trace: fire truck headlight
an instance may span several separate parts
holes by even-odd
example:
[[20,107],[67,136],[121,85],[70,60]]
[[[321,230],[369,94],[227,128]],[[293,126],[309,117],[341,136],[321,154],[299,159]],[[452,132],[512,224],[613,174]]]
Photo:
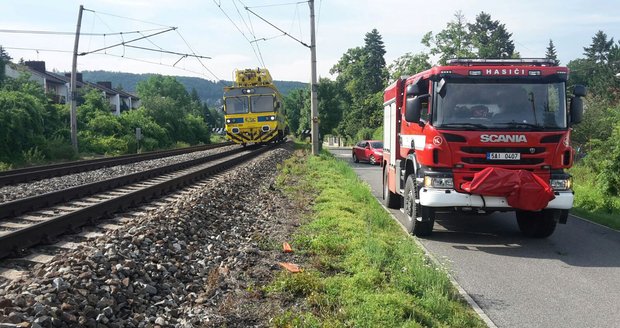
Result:
[[454,187],[453,180],[453,178],[449,177],[439,177],[425,176],[424,181],[424,187],[431,188],[437,188],[450,189]]
[[550,181],[550,185],[554,191],[561,191],[570,190],[572,187],[572,180],[569,176],[569,178],[561,179],[551,179]]

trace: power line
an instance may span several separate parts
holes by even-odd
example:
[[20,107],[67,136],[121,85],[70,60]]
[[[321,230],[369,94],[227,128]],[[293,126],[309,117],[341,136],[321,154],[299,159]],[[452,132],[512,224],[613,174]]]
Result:
[[189,57],[189,56],[197,58],[207,59],[211,59],[211,57],[192,54],[193,55],[181,53],[159,49],[155,49],[137,46],[129,45],[125,44],[124,46],[127,47],[132,48],[149,51],[164,53],[178,55],[185,57]]
[[262,20],[269,25],[275,28],[282,33],[287,36],[301,44],[308,48],[310,48],[310,46],[302,41],[292,36],[280,28],[273,24],[254,12],[248,7],[245,7],[245,9],[257,17]]
[[[69,35],[74,36],[75,32],[48,31],[36,30],[20,30],[0,29],[0,33],[26,34],[54,35]],[[81,33],[82,35],[97,36],[108,36],[130,34],[139,34],[145,32],[157,31],[163,29],[148,29],[150,30],[136,31],[119,32],[111,33]]]
[[189,72],[200,75],[208,79],[210,77],[206,75],[206,74],[190,70],[183,68],[156,62],[140,59],[124,56],[117,55],[108,53],[94,53],[94,55],[103,55],[108,56],[125,59],[151,64],[167,67],[173,68]]
[[[191,57],[195,57],[198,61],[209,73],[215,77],[217,81],[221,81],[222,80],[218,77],[208,68],[206,66],[202,61],[201,59],[202,57],[196,55],[195,52],[186,40],[180,33],[178,30],[177,33],[181,38],[189,49],[191,52],[192,50],[193,56]],[[182,58],[178,60],[180,61]]]
[[163,27],[170,28],[171,26],[161,24],[143,20],[122,16],[114,14],[107,13],[99,11],[89,10],[87,10],[94,13],[98,13],[104,15],[115,17],[143,23],[155,25]]
[[249,39],[245,34],[230,17],[224,10],[221,6],[221,2],[219,3],[215,0],[213,0],[214,3],[233,25],[243,36],[248,42],[250,45],[256,57],[260,64],[260,60],[258,55],[256,51],[251,43]]
[[177,27],[170,27],[169,29],[155,33],[137,38],[127,41],[125,41],[109,46],[95,50],[87,52],[83,52],[79,54],[81,56],[97,52],[119,46],[123,45],[124,46],[128,43],[138,41],[143,39],[171,31],[177,29]]
[[266,5],[262,5],[247,7],[248,8],[256,8],[271,7],[282,6],[293,5],[297,5],[302,3],[306,3],[309,1],[297,1],[299,2],[295,2],[276,4]]
[[[239,16],[246,27],[250,32],[252,35],[255,40],[256,36],[254,32],[253,27],[250,29],[244,19],[237,5],[235,0],[233,0],[233,4]],[[264,59],[262,55],[262,53],[258,44],[256,44],[256,48],[258,52],[259,58],[260,56],[259,62],[264,68],[265,66]],[[251,26],[251,20],[249,14],[248,16],[248,20]],[[238,1],[241,2],[240,0]]]
[[13,47],[9,47],[3,46],[1,47],[5,49],[18,50],[29,50],[36,51],[53,52],[68,53],[72,53],[72,51],[65,50],[51,49],[31,48]]

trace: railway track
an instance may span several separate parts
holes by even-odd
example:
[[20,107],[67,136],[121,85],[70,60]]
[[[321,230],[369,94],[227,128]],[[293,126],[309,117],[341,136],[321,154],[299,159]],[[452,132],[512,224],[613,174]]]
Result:
[[43,243],[52,243],[61,234],[78,231],[81,226],[97,223],[99,219],[109,217],[114,213],[137,205],[233,167],[257,156],[269,150],[275,146],[255,148],[236,149],[180,163],[80,186],[0,204],[0,258],[22,254],[27,248]]
[[156,151],[140,154],[135,154],[78,161],[31,167],[5,171],[0,171],[0,187],[19,183],[32,181],[70,174],[93,170],[107,167],[166,157],[218,148],[231,145],[231,141],[222,143],[204,145],[168,150]]

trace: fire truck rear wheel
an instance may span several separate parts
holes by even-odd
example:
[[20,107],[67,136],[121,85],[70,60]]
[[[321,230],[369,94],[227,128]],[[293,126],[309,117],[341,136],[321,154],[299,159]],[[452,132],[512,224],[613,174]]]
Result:
[[416,182],[413,174],[407,177],[405,186],[404,203],[405,214],[412,224],[411,233],[418,237],[429,236],[432,232],[434,222],[433,218],[425,218],[425,221],[418,221],[417,219],[422,213],[419,205],[415,202],[419,197]]
[[383,195],[384,205],[389,208],[396,209],[400,208],[400,206],[401,200],[399,195],[395,193],[393,193],[389,190],[388,181],[388,174],[387,167],[384,171],[383,184],[384,188],[383,189]]
[[538,212],[524,211],[516,211],[516,217],[519,228],[524,235],[534,238],[545,238],[550,236],[554,232],[557,222],[555,218],[555,210],[543,210]]

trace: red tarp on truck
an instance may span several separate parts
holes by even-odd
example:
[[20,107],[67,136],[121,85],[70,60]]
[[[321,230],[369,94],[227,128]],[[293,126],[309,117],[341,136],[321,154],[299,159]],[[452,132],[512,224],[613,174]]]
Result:
[[461,188],[470,193],[485,196],[501,196],[507,198],[508,205],[514,208],[522,210],[535,211],[543,209],[548,205],[549,201],[553,200],[555,197],[552,189],[546,181],[529,171],[523,170],[511,170],[499,168],[488,167],[475,174],[472,181],[463,184]]

